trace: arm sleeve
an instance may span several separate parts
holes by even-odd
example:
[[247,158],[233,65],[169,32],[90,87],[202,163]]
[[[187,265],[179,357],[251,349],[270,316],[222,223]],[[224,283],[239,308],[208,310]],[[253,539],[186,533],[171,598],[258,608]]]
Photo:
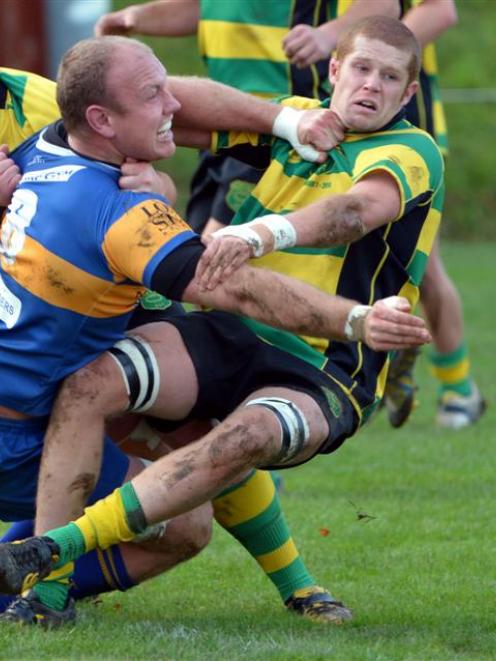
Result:
[[409,145],[399,142],[364,150],[357,156],[353,169],[352,177],[355,184],[370,173],[382,171],[387,172],[396,182],[400,196],[401,203],[397,219],[401,218],[414,206],[428,203],[439,186],[442,178],[442,159],[438,153],[438,158],[432,158],[431,149],[417,149]]
[[152,289],[173,300],[179,301],[182,300],[183,292],[194,277],[198,262],[205,249],[198,236],[184,243],[165,258],[156,266],[151,281],[151,289]]
[[108,265],[117,281],[130,280],[150,288],[153,274],[158,264],[183,244],[197,235],[173,208],[160,198],[144,198],[121,214],[106,232],[102,244],[102,249]]

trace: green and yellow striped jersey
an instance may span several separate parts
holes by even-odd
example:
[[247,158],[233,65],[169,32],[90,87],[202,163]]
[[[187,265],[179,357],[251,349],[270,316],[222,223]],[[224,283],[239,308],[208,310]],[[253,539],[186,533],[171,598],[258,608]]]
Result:
[[60,112],[55,99],[55,83],[38,75],[14,69],[0,67],[0,144],[7,144],[11,152],[23,141],[42,128],[60,117]]
[[305,69],[299,69],[290,65],[282,47],[283,38],[291,28],[298,24],[306,24],[316,27],[342,14],[351,5],[351,0],[249,0],[225,0],[201,0],[201,14],[199,26],[199,48],[206,64],[209,77],[247,92],[267,97],[295,94],[315,98],[324,98],[329,92],[327,77],[328,60],[323,60]]
[[[420,283],[440,220],[443,197],[443,159],[432,137],[400,117],[396,117],[380,131],[369,134],[348,134],[343,142],[330,152],[324,164],[309,163],[302,160],[286,141],[252,134],[221,133],[214,136],[213,149],[229,148],[239,156],[242,150],[265,151],[265,157],[270,156],[266,171],[233,220],[233,224],[240,224],[269,213],[287,213],[304,207],[325,197],[348,192],[353,184],[372,172],[385,171],[396,181],[401,198],[401,210],[396,220],[373,231],[355,243],[324,248],[294,248],[273,253],[253,262],[254,266],[268,268],[298,278],[331,294],[338,294],[368,304],[391,295],[404,295],[414,307],[418,299]],[[387,355],[372,351],[363,345],[296,336],[247,321],[261,337],[325,370],[339,381],[354,400],[361,413],[367,414],[382,396],[388,366]],[[327,107],[329,103],[293,97],[282,102],[297,108]]]

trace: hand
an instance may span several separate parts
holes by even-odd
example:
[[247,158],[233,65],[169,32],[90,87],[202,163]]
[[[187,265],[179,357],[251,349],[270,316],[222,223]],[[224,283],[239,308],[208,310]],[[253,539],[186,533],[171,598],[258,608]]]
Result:
[[128,157],[121,166],[121,176],[119,180],[119,185],[121,189],[137,192],[148,192],[157,193],[166,197],[174,205],[177,193],[174,183],[171,178],[165,173],[157,171],[150,163],[143,161],[138,161]]
[[364,326],[364,341],[372,350],[379,351],[396,350],[421,345],[431,341],[431,337],[426,327],[423,319],[410,314],[410,305],[406,298],[395,296],[376,301],[365,319]]
[[324,161],[327,157],[327,152],[335,147],[344,139],[345,133],[345,127],[336,113],[330,110],[322,109],[306,110],[302,115],[298,125],[298,139],[304,145],[310,144],[322,154],[324,155]]
[[5,207],[9,205],[14,191],[16,187],[19,183],[22,177],[19,168],[12,159],[8,157],[9,151],[7,145],[4,144],[0,146],[0,206]]
[[282,44],[286,55],[291,64],[295,65],[299,68],[305,68],[318,61],[329,57],[335,45],[323,31],[308,25],[300,24],[292,28],[284,38]]
[[96,37],[107,35],[120,35],[127,36],[134,33],[136,19],[135,14],[136,10],[133,6],[119,11],[106,14],[100,17],[96,23],[94,29],[94,33]]
[[225,236],[211,237],[213,236],[202,237],[202,241],[207,247],[198,263],[195,274],[195,278],[201,291],[212,290],[219,284],[223,282],[243,264],[253,257],[252,250],[249,244],[244,240],[238,237],[226,235]]

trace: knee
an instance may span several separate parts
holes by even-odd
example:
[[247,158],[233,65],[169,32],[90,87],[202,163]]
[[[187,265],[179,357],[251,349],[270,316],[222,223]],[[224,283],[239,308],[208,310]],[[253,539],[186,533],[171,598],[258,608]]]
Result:
[[207,546],[211,539],[212,532],[213,510],[211,503],[209,502],[200,506],[189,512],[175,518],[168,522],[163,541],[167,549],[167,553],[173,552],[180,561],[188,560],[194,557]]

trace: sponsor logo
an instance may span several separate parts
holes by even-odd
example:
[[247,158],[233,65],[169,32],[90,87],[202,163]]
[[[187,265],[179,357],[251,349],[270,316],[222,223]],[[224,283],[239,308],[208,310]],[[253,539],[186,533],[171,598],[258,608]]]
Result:
[[21,310],[21,302],[6,286],[0,275],[0,320],[4,322],[8,329],[13,327],[18,320]]
[[147,290],[140,298],[140,306],[146,310],[165,310],[171,306],[172,302],[168,299],[160,294],[156,292]]
[[37,170],[26,173],[23,176],[20,183],[29,183],[36,182],[41,183],[62,182],[66,182],[75,174],[82,169],[86,169],[85,166],[79,165],[69,165],[67,166],[58,166],[42,170]]
[[342,415],[343,411],[342,403],[334,392],[326,387],[322,387],[322,390],[325,396],[332,414],[335,418],[339,418]]

